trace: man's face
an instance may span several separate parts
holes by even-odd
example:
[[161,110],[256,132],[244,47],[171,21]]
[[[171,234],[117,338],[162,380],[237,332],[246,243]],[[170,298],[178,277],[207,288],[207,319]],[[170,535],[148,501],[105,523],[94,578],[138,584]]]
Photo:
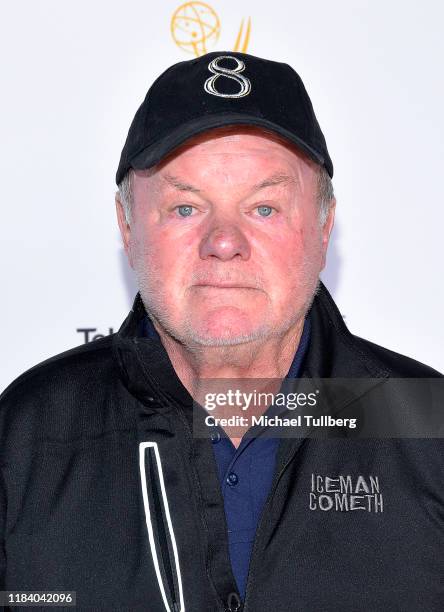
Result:
[[143,302],[154,321],[175,338],[187,346],[233,345],[253,340],[265,340],[284,334],[300,321],[312,301],[324,263],[329,234],[333,223],[333,210],[323,229],[320,225],[317,198],[317,166],[277,137],[252,128],[234,132],[213,130],[189,141],[154,170],[136,171],[132,180],[133,200],[131,224],[126,225],[118,203],[119,222],[130,263],[136,273]]

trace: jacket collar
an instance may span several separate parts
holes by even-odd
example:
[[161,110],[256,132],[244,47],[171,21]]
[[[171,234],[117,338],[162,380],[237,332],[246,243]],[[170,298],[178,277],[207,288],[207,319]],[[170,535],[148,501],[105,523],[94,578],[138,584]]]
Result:
[[350,333],[338,308],[324,284],[320,282],[319,289],[314,299],[310,312],[312,327],[311,341],[306,361],[303,376],[325,378],[385,378],[390,376],[390,372],[382,362],[370,352],[364,342],[359,338]]
[[[128,390],[146,405],[157,411],[170,409],[171,401],[180,405],[192,405],[193,399],[180,381],[162,344],[159,340],[142,336],[140,332],[142,321],[146,313],[140,294],[137,293],[131,311],[114,337],[113,348],[121,379]],[[305,357],[301,376],[315,378],[386,378],[391,374],[357,337],[353,336],[345,325],[343,318],[331,296],[321,281],[318,291],[314,298],[310,311],[311,327],[310,343]]]

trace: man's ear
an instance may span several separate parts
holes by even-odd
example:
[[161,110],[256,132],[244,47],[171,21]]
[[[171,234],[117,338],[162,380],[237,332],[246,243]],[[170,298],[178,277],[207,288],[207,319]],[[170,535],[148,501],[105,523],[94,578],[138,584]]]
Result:
[[330,237],[334,224],[335,212],[336,204],[336,200],[333,196],[330,206],[326,221],[322,229],[322,265],[321,270],[323,270],[326,264],[326,255]]
[[124,247],[130,265],[133,269],[133,264],[131,252],[131,229],[126,219],[125,211],[122,203],[119,196],[119,193],[116,193],[115,199],[117,218],[120,231]]

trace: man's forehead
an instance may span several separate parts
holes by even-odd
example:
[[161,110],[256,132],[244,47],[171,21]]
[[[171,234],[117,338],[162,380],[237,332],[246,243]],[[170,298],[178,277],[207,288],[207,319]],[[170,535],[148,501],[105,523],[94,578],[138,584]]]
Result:
[[[186,179],[191,175],[204,177],[209,170],[208,161],[214,158],[220,165],[225,173],[229,173],[231,164],[231,170],[237,170],[238,164],[242,164],[242,171],[245,175],[245,180],[251,180],[257,187],[288,184],[306,174],[311,174],[320,167],[297,147],[279,135],[267,130],[250,126],[230,126],[209,130],[191,138],[177,148],[160,163],[149,169],[135,171],[136,176],[145,178],[154,177],[161,188],[173,187],[182,190],[191,191],[195,190]],[[263,173],[263,185],[258,180],[257,173]]]

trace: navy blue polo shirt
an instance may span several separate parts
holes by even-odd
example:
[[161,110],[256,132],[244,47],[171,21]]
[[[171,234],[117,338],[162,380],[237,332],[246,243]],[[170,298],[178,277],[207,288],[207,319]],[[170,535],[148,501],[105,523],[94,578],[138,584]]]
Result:
[[[243,437],[237,450],[228,437],[222,436],[216,429],[212,435],[213,447],[224,503],[228,533],[229,550],[233,573],[242,599],[245,599],[245,591],[251,554],[257,526],[264,505],[270,491],[274,473],[276,457],[280,438]],[[310,340],[310,320],[307,316],[299,344],[286,378],[298,378],[301,367]],[[161,341],[149,317],[145,317],[143,324],[143,334]]]

